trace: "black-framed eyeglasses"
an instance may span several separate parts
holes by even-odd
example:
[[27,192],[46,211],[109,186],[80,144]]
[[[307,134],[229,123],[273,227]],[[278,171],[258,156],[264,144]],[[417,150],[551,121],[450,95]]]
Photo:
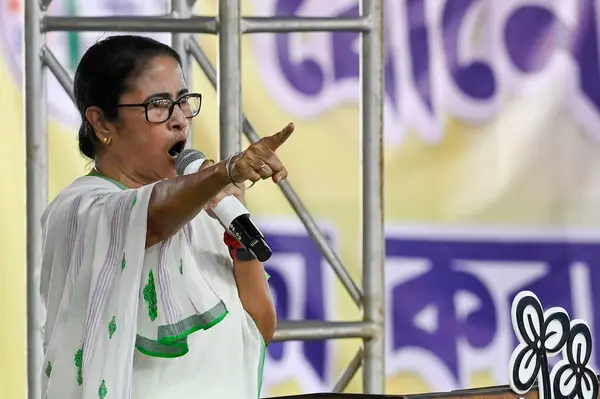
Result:
[[202,102],[202,95],[198,93],[188,93],[176,100],[174,100],[167,98],[157,98],[149,100],[143,103],[133,104],[119,104],[119,107],[143,107],[145,111],[145,115],[148,122],[155,123],[162,123],[166,121],[172,116],[175,106],[178,105],[184,114],[186,118],[190,119],[199,114]]

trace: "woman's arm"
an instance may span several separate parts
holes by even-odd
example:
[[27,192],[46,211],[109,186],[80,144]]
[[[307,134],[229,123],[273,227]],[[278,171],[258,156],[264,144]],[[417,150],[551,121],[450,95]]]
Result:
[[276,311],[267,281],[263,264],[257,260],[246,261],[234,260],[234,275],[236,282],[240,299],[244,308],[254,321],[262,336],[266,345],[270,343],[274,335],[277,323]]
[[[267,280],[264,265],[253,257],[230,232],[224,233],[224,243],[228,248],[233,261],[233,266],[234,276],[238,290],[238,295],[243,306],[246,311],[254,321],[262,336],[266,345],[268,345],[274,334],[277,322],[276,312],[275,308]],[[209,216],[211,207],[215,206],[226,196],[233,195],[237,197],[240,202],[245,205],[245,198],[244,191],[240,190],[232,185],[230,185],[216,196],[209,204]],[[239,257],[240,251],[245,253],[245,256]]]
[[281,131],[271,136],[265,137],[249,146],[247,150],[234,158],[229,171],[224,161],[212,165],[190,175],[167,179],[159,182],[154,186],[149,203],[146,242],[146,248],[151,246],[170,237],[196,216],[207,204],[233,180],[236,183],[242,183],[247,180],[256,181],[270,177],[277,183],[287,176],[287,170],[274,153],[290,136],[294,130],[294,126],[291,122]]
[[199,213],[206,204],[227,186],[230,182],[226,168],[225,162],[219,162],[190,175],[176,177],[160,181],[154,187],[149,201],[146,242],[146,249],[151,246],[172,236]]

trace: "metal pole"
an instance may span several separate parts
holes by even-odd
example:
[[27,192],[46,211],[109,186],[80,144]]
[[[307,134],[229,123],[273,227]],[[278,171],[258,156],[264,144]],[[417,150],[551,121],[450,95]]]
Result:
[[[193,73],[190,55],[185,44],[190,35],[189,33],[173,33],[171,42],[173,49],[177,51],[180,54],[182,62],[182,70],[188,87],[193,87]],[[171,15],[180,19],[189,19],[191,15],[191,10],[187,0],[171,0]],[[192,123],[189,126],[189,133],[186,145],[189,149],[193,144]]]
[[214,17],[193,16],[189,18],[181,19],[173,18],[172,14],[161,16],[122,16],[100,17],[69,17],[47,16],[42,19],[42,32],[59,31],[76,31],[81,32],[85,31],[96,32],[109,31],[132,32],[161,32],[184,33],[205,33],[212,34],[216,33],[216,22]]
[[218,12],[218,34],[219,38],[218,65],[218,88],[220,124],[220,156],[222,160],[235,152],[240,151],[241,147],[242,119],[241,78],[241,0],[220,0]]
[[61,86],[65,91],[73,102],[75,103],[74,91],[73,86],[73,79],[70,75],[67,69],[63,67],[55,56],[52,52],[46,45],[42,45],[41,52],[41,56],[43,64],[48,67],[51,73],[54,75]]
[[274,341],[320,340],[335,338],[372,338],[378,333],[378,329],[374,324],[354,321],[350,322],[312,321],[282,321],[278,323]]
[[332,390],[333,393],[343,393],[346,388],[349,384],[362,364],[363,360],[363,351],[364,350],[360,349],[355,356],[348,365],[334,386]]
[[[172,33],[172,47],[179,53],[182,58],[184,76],[185,76],[188,81],[191,77],[188,53],[186,52],[185,42],[190,35],[187,33]],[[174,17],[181,19],[189,19],[191,13],[186,0],[171,0],[171,12]]]
[[[186,0],[171,0],[171,15],[175,18],[181,19],[189,17],[190,11],[187,6]],[[179,33],[173,33],[172,36],[172,47],[183,57],[185,53],[184,45],[187,35]]]
[[25,119],[26,149],[26,210],[27,286],[27,390],[29,399],[38,399],[41,394],[40,380],[43,357],[41,327],[40,320],[43,313],[39,293],[39,276],[41,264],[41,231],[40,220],[48,201],[48,165],[46,111],[46,86],[44,70],[40,52],[45,40],[40,30],[40,21],[42,14],[39,1],[25,1],[25,26],[24,31],[25,53]]
[[361,55],[360,59],[361,95],[362,154],[363,258],[364,321],[374,323],[378,329],[375,338],[364,340],[363,391],[368,394],[381,394],[385,392],[385,371],[384,280],[385,244],[384,227],[383,178],[383,111],[384,79],[383,62],[384,58],[383,31],[383,0],[361,0],[361,14],[371,19],[371,30],[361,34]]
[[[182,4],[181,8],[176,4],[176,15],[172,14],[155,16],[119,16],[103,17],[59,16],[46,16],[42,21],[42,31],[94,31],[117,30],[125,32],[162,32],[219,34],[215,18],[204,16],[191,16],[184,18],[180,12],[186,4]],[[291,32],[326,32],[333,31],[364,32],[369,29],[370,21],[366,18],[341,18],[297,17],[293,18],[281,17],[250,17],[241,19],[240,26],[240,33]],[[171,0],[179,2],[185,3],[185,0]]]
[[243,33],[265,33],[288,32],[314,32],[318,31],[325,32],[343,31],[360,32],[364,32],[369,30],[370,22],[367,18],[350,18],[338,17],[334,18],[328,17],[247,17],[242,19],[242,27]]

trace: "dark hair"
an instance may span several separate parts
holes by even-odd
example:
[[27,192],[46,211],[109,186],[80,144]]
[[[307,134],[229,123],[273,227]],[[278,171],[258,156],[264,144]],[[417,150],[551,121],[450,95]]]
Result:
[[78,135],[80,153],[93,160],[97,152],[99,141],[92,127],[86,118],[85,113],[90,106],[97,106],[103,111],[106,118],[112,120],[117,117],[120,99],[123,94],[131,88],[131,83],[144,69],[149,61],[158,56],[164,55],[174,58],[181,66],[181,58],[178,53],[169,46],[148,37],[132,35],[116,35],[99,41],[90,47],[83,56],[76,70],[74,81],[74,94],[77,108],[81,116],[82,121]]

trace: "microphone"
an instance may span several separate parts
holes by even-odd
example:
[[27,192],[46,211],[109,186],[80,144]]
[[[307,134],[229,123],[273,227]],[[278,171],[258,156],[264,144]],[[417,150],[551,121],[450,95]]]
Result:
[[[272,255],[272,251],[266,241],[264,236],[251,220],[249,211],[246,208],[235,196],[227,196],[220,201],[215,208],[211,209],[217,218],[240,243],[253,255],[261,262],[267,261]],[[184,149],[177,157],[175,161],[176,165],[176,170],[178,175],[187,175],[197,172],[206,159],[206,155],[197,150],[191,149]]]

